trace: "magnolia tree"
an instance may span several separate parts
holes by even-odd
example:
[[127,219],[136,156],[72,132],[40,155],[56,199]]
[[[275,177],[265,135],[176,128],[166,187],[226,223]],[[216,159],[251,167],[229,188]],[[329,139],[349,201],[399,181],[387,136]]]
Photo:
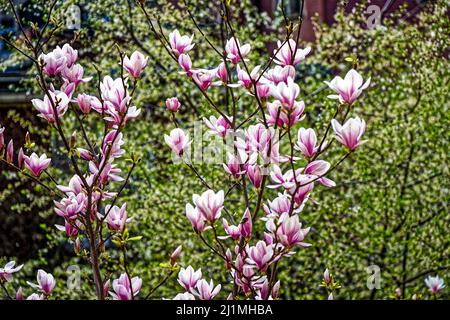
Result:
[[[364,82],[363,77],[354,69],[349,70],[344,79],[338,76],[326,84],[335,93],[328,98],[337,100],[334,116],[329,122],[323,135],[319,138],[314,129],[298,126],[306,116],[306,107],[300,96],[300,88],[295,82],[296,66],[305,59],[312,49],[298,47],[301,22],[297,27],[295,40],[291,37],[294,29],[292,24],[286,25],[287,33],[284,41],[278,41],[278,47],[264,65],[255,66],[246,58],[251,50],[251,44],[242,44],[235,35],[227,3],[223,1],[222,20],[223,26],[231,36],[222,48],[215,47],[199,27],[202,38],[217,54],[218,67],[212,68],[195,66],[196,59],[188,54],[195,46],[192,35],[182,35],[176,29],[167,36],[155,25],[144,6],[140,5],[146,16],[150,27],[157,35],[167,52],[180,67],[180,73],[199,89],[215,114],[203,120],[212,135],[222,140],[223,152],[228,155],[222,169],[236,182],[227,190],[213,190],[208,182],[195,167],[190,154],[191,136],[177,124],[175,114],[182,106],[177,97],[168,98],[166,104],[168,111],[173,113],[175,128],[164,138],[176,157],[187,165],[199,179],[205,190],[201,195],[193,194],[191,203],[186,204],[186,216],[189,220],[195,233],[209,250],[223,260],[223,265],[231,280],[227,295],[229,299],[249,298],[258,299],[274,299],[279,297],[280,283],[277,279],[277,266],[301,248],[310,246],[306,239],[311,226],[303,227],[299,217],[315,188],[321,185],[328,188],[336,185],[329,177],[330,173],[366,141],[362,139],[366,126],[365,121],[356,116],[350,117],[352,106],[370,83],[370,79]],[[201,270],[189,266],[180,270],[178,280],[184,290],[174,299],[212,299],[221,291],[222,285],[203,279]],[[242,194],[241,213],[234,214],[227,209],[226,199],[234,191]],[[256,106],[255,111],[248,116],[237,113],[236,100],[243,94],[250,96],[249,107]],[[344,150],[340,160],[332,164],[323,159],[335,139]],[[216,87],[222,87],[222,92],[230,97],[231,108],[216,104],[208,93]],[[333,290],[340,287],[325,270],[323,284],[330,292],[329,299],[333,299]],[[277,189],[279,195],[269,199],[266,189]],[[256,229],[258,219],[263,221],[263,228]],[[256,198],[250,197],[250,192],[256,192]],[[330,135],[334,130],[334,140]]]
[[[229,275],[230,283],[214,284],[212,280],[203,278],[201,269],[190,266],[180,268],[177,262],[182,250],[181,246],[175,249],[167,264],[170,271],[154,288],[143,289],[142,278],[131,273],[127,258],[127,248],[141,237],[130,235],[126,225],[133,222],[127,213],[127,204],[121,202],[120,197],[140,159],[133,154],[127,159],[131,164],[126,174],[117,165],[124,156],[127,124],[140,115],[140,109],[133,104],[133,95],[149,59],[137,50],[128,56],[118,48],[120,75],[115,79],[98,71],[98,83],[93,84],[92,77],[85,77],[83,66],[77,63],[79,53],[67,43],[49,52],[43,52],[47,23],[43,29],[33,28],[30,34],[18,20],[24,43],[23,47],[8,43],[33,62],[42,97],[31,101],[39,116],[46,120],[58,134],[73,177],[69,181],[61,182],[48,171],[53,161],[45,154],[36,154],[31,137],[27,134],[25,141],[5,142],[4,129],[0,128],[0,160],[8,166],[46,188],[54,197],[54,210],[63,223],[57,226],[73,244],[74,251],[91,265],[95,293],[98,299],[133,300],[142,291],[147,291],[138,298],[147,299],[177,271],[180,291],[174,299],[192,299],[211,300],[219,294],[230,299],[279,299],[281,285],[277,277],[277,268],[282,261],[312,245],[307,240],[311,226],[301,224],[302,209],[310,203],[315,188],[333,188],[332,171],[364,144],[365,121],[352,114],[352,107],[369,84],[356,70],[350,69],[343,79],[339,76],[326,83],[333,94],[328,97],[336,100],[334,116],[316,127],[326,127],[323,133],[302,125],[308,107],[301,99],[300,88],[295,82],[297,65],[306,59],[312,49],[299,47],[300,21],[296,30],[291,22],[287,23],[285,36],[264,65],[254,65],[247,58],[252,45],[236,38],[227,2],[222,3],[222,23],[230,37],[222,49],[214,46],[200,28],[201,40],[217,53],[217,66],[213,68],[201,67],[190,52],[194,48],[193,35],[181,35],[176,29],[167,35],[148,13],[143,2],[138,2],[151,28],[169,55],[180,68],[180,78],[190,81],[199,89],[213,112],[203,119],[211,137],[218,137],[226,158],[219,168],[227,173],[234,183],[228,190],[214,190],[196,167],[190,155],[191,136],[180,127],[175,114],[183,106],[177,97],[167,97],[166,105],[176,127],[163,138],[175,155],[174,159],[181,161],[190,168],[204,190],[200,195],[194,193],[191,203],[187,203],[185,214],[195,234],[211,252],[223,260],[224,271]],[[37,284],[31,282],[27,300],[50,299],[56,282],[52,275],[40,269],[37,273]],[[115,279],[102,269],[108,239],[123,253],[123,273]],[[12,261],[0,269],[0,283],[7,297],[24,300],[22,287],[11,293],[5,285],[22,268]],[[66,113],[73,113],[81,132],[68,135],[65,129]],[[339,285],[326,269],[322,285],[328,289],[330,300]],[[215,102],[208,93],[213,90],[219,90],[227,95],[230,108]],[[238,213],[227,209],[227,198],[236,193],[242,201]],[[342,149],[342,157],[335,163],[326,162],[327,150],[332,147]],[[440,278],[431,278],[426,281],[434,296],[444,285]],[[95,133],[96,141],[90,139],[88,122],[102,123],[103,130]],[[244,96],[248,99],[248,109],[255,108],[251,113],[238,111],[237,100]]]
[[[319,140],[313,128],[293,128],[305,118],[305,103],[300,100],[300,88],[295,82],[295,67],[310,53],[310,48],[298,48],[299,30],[295,40],[291,38],[293,27],[291,23],[286,36],[264,66],[250,67],[251,62],[246,59],[252,44],[242,44],[235,36],[227,4],[223,4],[223,22],[231,36],[223,48],[216,48],[199,29],[204,39],[218,55],[219,65],[212,69],[194,67],[189,52],[194,46],[193,36],[181,35],[176,29],[166,37],[160,27],[158,32],[141,1],[141,7],[153,32],[157,35],[167,52],[179,65],[184,77],[195,84],[216,113],[203,121],[211,132],[222,140],[228,158],[222,167],[236,182],[230,190],[213,190],[194,165],[189,156],[190,136],[179,127],[175,116],[181,105],[177,97],[167,98],[166,105],[177,127],[163,138],[176,155],[195,173],[205,190],[201,195],[194,194],[192,203],[186,204],[186,213],[195,233],[210,250],[221,258],[232,282],[229,289],[229,299],[237,299],[242,296],[255,299],[279,298],[280,283],[277,279],[277,265],[301,248],[310,246],[306,239],[311,226],[303,227],[299,216],[316,186],[333,187],[335,183],[329,178],[330,173],[363,143],[362,137],[366,123],[357,117],[349,118],[352,106],[368,84],[356,70],[350,70],[344,78],[337,77],[327,84],[336,93],[329,98],[337,99],[335,115]],[[142,286],[142,279],[130,273],[127,261],[127,245],[140,239],[130,235],[127,229],[128,219],[126,203],[120,203],[120,196],[139,160],[131,153],[129,173],[123,174],[116,164],[123,155],[127,124],[140,115],[140,109],[133,105],[133,94],[149,59],[137,51],[129,57],[118,49],[120,76],[114,79],[98,72],[99,83],[89,87],[90,77],[85,77],[83,67],[77,63],[79,53],[67,43],[49,52],[42,52],[45,30],[33,28],[31,36],[17,20],[25,44],[24,48],[9,43],[34,63],[43,99],[31,100],[38,116],[46,120],[58,134],[73,174],[69,182],[61,183],[47,171],[52,161],[46,154],[36,155],[31,137],[27,135],[24,143],[10,141],[4,145],[4,129],[0,129],[1,161],[41,185],[54,195],[54,210],[64,223],[56,226],[73,242],[74,251],[90,263],[97,299],[109,297],[128,301],[138,295]],[[174,299],[213,299],[223,286],[202,278],[202,271],[189,266],[179,271],[178,280],[184,290]],[[115,280],[108,278],[102,271],[105,243],[109,238],[123,253],[123,273]],[[37,284],[29,283],[35,291],[27,299],[49,299],[55,286],[55,277],[43,270],[38,270]],[[232,114],[226,114],[226,108],[214,102],[207,92],[221,86],[232,99]],[[337,141],[346,149],[338,163],[331,164],[323,159],[334,140],[329,138],[333,129]],[[237,113],[236,99],[243,91],[250,96],[257,109],[247,117]],[[232,191],[243,194],[242,214],[236,216],[226,208],[225,202]],[[0,281],[7,297],[14,297],[3,284],[22,268],[12,261],[0,270]],[[66,112],[73,112],[81,130],[81,140],[76,132],[67,136],[64,126]],[[97,140],[92,142],[87,132],[88,120],[103,123],[103,130],[96,133]],[[164,283],[177,268],[177,259],[181,252],[181,245],[170,257],[171,272],[158,286]],[[268,199],[266,189],[277,189],[278,196]],[[16,299],[23,299],[23,291],[21,287],[15,293]],[[263,220],[263,230],[256,229],[257,220]],[[249,195],[256,191],[256,201]],[[144,297],[149,298],[156,287]],[[83,242],[89,243],[87,249],[82,246]]]
[[[49,22],[41,29],[34,27],[31,34],[25,30],[20,20],[16,19],[24,41],[24,48],[8,43],[32,61],[37,73],[37,81],[42,93],[42,99],[33,99],[32,103],[38,115],[47,121],[58,134],[62,142],[65,155],[69,161],[73,177],[65,183],[52,176],[48,170],[52,160],[45,154],[38,155],[33,150],[35,145],[27,133],[24,143],[9,141],[5,147],[4,128],[0,128],[0,141],[1,161],[14,170],[32,179],[54,195],[54,212],[62,218],[63,224],[55,226],[67,235],[73,244],[75,253],[86,259],[92,267],[96,295],[100,300],[109,295],[115,299],[133,299],[140,291],[142,283],[140,277],[132,277],[127,266],[126,254],[128,243],[139,240],[139,237],[131,237],[126,226],[131,219],[127,217],[127,203],[120,203],[120,196],[139,160],[136,156],[132,155],[129,160],[131,164],[127,174],[123,174],[115,162],[123,156],[124,133],[128,123],[139,115],[140,109],[133,105],[133,94],[138,84],[138,80],[147,63],[147,58],[135,51],[130,57],[119,51],[118,55],[121,68],[120,76],[114,79],[107,75],[90,90],[96,89],[96,94],[87,94],[88,84],[92,77],[84,77],[83,66],[77,63],[78,53],[67,43],[62,46],[58,46],[51,52],[42,52],[42,47],[47,40],[44,36]],[[102,274],[101,266],[106,241],[110,239],[123,251],[124,273],[115,281]],[[54,276],[40,269],[37,274],[37,284],[30,284],[37,292],[29,295],[27,299],[46,299],[51,295],[55,285]],[[12,275],[20,270],[22,266],[15,267],[15,262],[10,262],[0,270],[0,282],[8,297],[14,297],[3,284],[12,279]],[[77,120],[81,131],[81,140],[76,132],[69,136],[65,132],[65,114],[71,111]],[[100,121],[104,129],[96,134],[98,140],[92,141],[88,136],[86,127],[90,121]],[[22,289],[18,288],[16,299],[22,299]],[[17,12],[12,4],[11,8],[17,19]],[[81,244],[86,241],[89,245],[85,248]],[[53,6],[48,14],[49,20]],[[100,69],[97,76],[101,79]]]
[[[297,42],[287,36],[283,42],[278,42],[278,47],[264,67],[252,65],[246,58],[251,48],[251,44],[243,44],[233,35],[222,49],[215,49],[219,55],[220,63],[216,68],[210,69],[195,67],[188,52],[194,45],[190,36],[182,36],[176,30],[169,34],[168,41],[162,34],[160,38],[174,60],[178,62],[184,75],[197,86],[218,115],[212,115],[203,121],[212,133],[223,139],[227,160],[222,167],[235,180],[244,199],[241,217],[236,221],[233,214],[226,209],[226,198],[232,190],[212,190],[190,160],[187,150],[191,142],[187,133],[180,128],[175,128],[165,138],[166,143],[197,175],[206,189],[201,195],[193,194],[192,203],[186,204],[186,214],[196,234],[210,250],[224,260],[224,268],[229,272],[232,283],[228,296],[231,300],[242,296],[257,299],[274,299],[279,297],[280,283],[277,279],[277,266],[283,260],[294,254],[295,250],[312,245],[306,239],[311,226],[304,227],[300,221],[300,214],[315,188],[319,185],[332,188],[335,184],[328,176],[340,163],[365,142],[362,138],[366,125],[359,117],[348,118],[352,106],[364,89],[368,87],[370,80],[364,82],[362,76],[355,70],[350,70],[344,78],[337,77],[327,84],[336,93],[328,97],[338,100],[336,112],[320,140],[313,129],[301,127],[294,131],[294,127],[305,118],[305,103],[300,100],[300,88],[295,82],[295,67],[310,53],[310,48],[300,49]],[[196,271],[190,266],[180,271],[179,280],[185,292],[177,295],[175,299],[211,299],[219,293],[222,287],[202,279],[200,269]],[[253,98],[256,111],[245,119],[240,119],[235,110],[229,115],[208,97],[208,90],[214,90],[213,86],[224,86],[233,98],[244,92]],[[333,127],[335,138],[346,151],[337,163],[332,164],[322,159],[334,140],[328,138]],[[168,111],[175,112],[181,106],[176,98],[169,98],[167,104]],[[265,189],[277,189],[279,193],[275,198],[265,198]],[[257,194],[255,204],[250,200],[248,184]],[[253,230],[257,220],[264,220],[264,230]],[[225,18],[230,34],[234,34],[232,24]],[[326,286],[336,284],[324,278]],[[212,234],[208,241],[207,232]]]

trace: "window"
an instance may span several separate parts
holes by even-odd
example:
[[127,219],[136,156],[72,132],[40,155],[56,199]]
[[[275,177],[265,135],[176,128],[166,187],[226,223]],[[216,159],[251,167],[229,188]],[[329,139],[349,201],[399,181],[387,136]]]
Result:
[[[6,38],[8,38],[10,34],[13,34],[17,32],[17,26],[15,21],[13,17],[12,16],[0,13],[0,36],[2,36]],[[7,48],[6,44],[2,41],[0,41],[0,60],[4,59],[5,58],[9,55],[9,51]]]
[[302,1],[305,1],[303,0],[286,0],[284,1],[285,5],[285,10],[287,17],[292,18],[296,18],[300,16],[301,14]]

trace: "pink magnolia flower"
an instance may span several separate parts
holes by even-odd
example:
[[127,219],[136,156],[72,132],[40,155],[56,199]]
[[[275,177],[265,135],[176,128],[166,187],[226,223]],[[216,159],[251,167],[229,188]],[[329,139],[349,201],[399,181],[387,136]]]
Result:
[[195,44],[192,43],[193,37],[193,35],[190,37],[186,35],[181,36],[178,30],[177,29],[175,30],[169,34],[169,40],[170,46],[172,50],[177,57],[180,55],[189,51],[193,48]]
[[135,106],[131,106],[127,108],[125,104],[126,112],[125,114],[122,112],[116,109],[107,102],[108,107],[106,111],[107,117],[105,117],[105,120],[109,122],[111,127],[125,126],[129,121],[138,117],[141,111],[141,109],[139,109]]
[[25,162],[25,166],[34,176],[39,177],[44,170],[47,169],[51,161],[51,159],[47,158],[46,154],[43,154],[39,157],[36,153],[32,153],[30,157],[25,157],[24,162]]
[[279,279],[272,288],[272,297],[276,299],[279,298],[279,294],[280,286],[281,284]]
[[210,280],[210,283],[203,279],[201,279],[197,284],[195,293],[199,298],[201,300],[211,300],[220,292],[221,286],[220,284],[215,287],[212,280]]
[[268,279],[266,278],[264,282],[262,284],[257,292],[256,291],[257,295],[254,300],[274,300],[272,299],[278,298],[279,295],[280,281],[277,281],[273,286],[272,290],[270,292],[270,288]]
[[[314,176],[310,177],[311,176],[301,175],[300,176],[297,180],[298,182],[298,186],[299,187],[295,186],[289,190],[290,195],[293,196],[295,204],[299,206],[298,211],[302,211],[302,205],[308,200],[309,196],[312,191],[314,187],[314,183],[310,181],[314,179]],[[324,176],[322,179],[326,179]]]
[[87,197],[84,193],[80,193],[77,195],[70,193],[67,198],[63,198],[58,202],[54,200],[55,207],[54,209],[56,214],[66,219],[71,220],[76,219],[79,213],[85,210],[87,203]]
[[27,283],[34,288],[38,289],[43,292],[46,296],[50,295],[54,288],[56,284],[56,282],[52,274],[48,273],[41,269],[39,269],[37,275],[37,280],[38,284],[36,284],[28,282]]
[[181,245],[177,247],[170,256],[170,259],[171,265],[175,265],[177,261],[181,254],[182,250],[182,245]]
[[121,78],[113,79],[109,76],[105,76],[102,83],[100,85],[101,95],[108,107],[120,113],[125,113],[127,110],[128,104],[131,98],[128,93],[126,86]]
[[13,276],[13,274],[21,270],[23,266],[24,265],[20,265],[16,267],[15,266],[16,262],[14,261],[10,261],[2,268],[0,268],[0,280],[4,280],[8,282],[12,280]]
[[270,217],[278,217],[283,214],[285,213],[289,213],[291,206],[291,198],[286,194],[282,194],[278,196],[278,197],[271,201],[269,199],[268,204],[269,205],[264,205],[264,210],[266,214]]
[[115,206],[111,207],[111,205],[107,205],[105,208],[105,214],[107,214],[106,221],[109,229],[113,231],[116,231],[123,232],[124,229],[126,224],[130,222],[130,219],[127,219],[126,203],[124,203],[121,207]]
[[172,98],[168,98],[165,103],[168,110],[172,112],[176,112],[180,109],[181,105],[181,104],[178,99],[179,98],[173,97]]
[[298,130],[298,134],[297,136],[298,138],[296,143],[295,148],[296,149],[302,152],[302,153],[305,157],[310,158],[314,156],[318,150],[318,146],[316,146],[317,142],[317,138],[315,133],[313,129],[310,128],[306,129],[302,127]]
[[261,66],[257,66],[250,72],[250,76],[245,69],[240,69],[242,68],[238,65],[237,64],[236,70],[237,74],[238,82],[237,84],[231,84],[228,86],[233,87],[239,87],[241,86],[247,89],[251,89],[253,85],[254,81],[256,81],[259,76],[258,74]]
[[[59,91],[49,91],[50,99],[48,95],[44,95],[44,100],[36,99],[32,99],[31,101],[33,105],[39,112],[38,116],[43,118],[47,120],[48,122],[53,123],[56,121],[56,117],[59,118],[63,116],[67,110],[70,100],[66,93]],[[54,112],[53,105],[55,105],[56,112],[56,116]]]
[[[99,165],[101,166],[97,166],[92,160],[90,163],[89,161],[89,168],[90,172],[95,176],[93,177],[99,176],[99,180],[102,184],[109,180],[109,181],[118,182],[125,180],[117,174],[120,174],[122,169],[116,168],[117,165],[108,162],[105,166]],[[101,171],[99,170],[102,169]]]
[[203,118],[203,120],[208,128],[214,133],[223,138],[231,131],[231,123],[233,120],[232,116],[227,118],[229,119],[227,119],[220,115],[217,119],[215,116],[210,116],[209,121],[207,118]]
[[5,144],[4,139],[4,132],[5,128],[0,126],[0,151],[2,151]]
[[265,73],[265,78],[273,84],[276,85],[281,82],[283,82],[287,84],[288,78],[295,79],[295,69],[292,65],[287,65],[283,67],[281,66],[276,66]]
[[113,289],[113,292],[110,291],[109,293],[113,298],[113,300],[132,300],[134,296],[138,294],[142,286],[142,279],[138,277],[131,278],[131,283],[126,273],[122,273],[119,278],[114,280],[112,285]]
[[194,271],[193,267],[189,265],[185,270],[182,266],[178,275],[178,281],[181,286],[188,292],[195,288],[198,282],[201,278],[202,277],[202,273],[201,269]]
[[251,264],[256,265],[258,269],[262,270],[264,272],[266,271],[269,265],[273,260],[274,255],[273,246],[266,244],[266,242],[261,240],[257,242],[256,246],[248,247],[248,245],[246,249],[247,259],[248,263]]
[[88,150],[83,148],[78,148],[76,149],[79,155],[83,160],[90,161],[94,159],[94,155]]
[[189,140],[189,134],[185,134],[183,130],[178,128],[171,130],[169,137],[168,135],[164,135],[165,142],[169,145],[173,152],[179,156],[183,155],[191,143],[192,141]]
[[242,171],[240,166],[241,162],[239,155],[233,155],[229,153],[227,155],[228,160],[226,164],[222,164],[224,169],[227,173],[235,178],[237,178],[242,174],[246,171]]
[[138,51],[134,51],[131,56],[132,57],[125,56],[124,60],[123,61],[123,66],[128,72],[132,77],[137,78],[141,75],[142,72],[145,68],[147,66],[148,58]]
[[352,151],[354,150],[366,142],[368,140],[360,140],[365,131],[366,125],[365,121],[360,119],[359,117],[355,117],[347,120],[343,126],[336,119],[332,119],[331,123],[335,134],[335,138],[349,150]]
[[76,195],[77,195],[82,192],[83,184],[81,179],[78,175],[74,175],[70,180],[68,186],[58,185],[57,188],[63,192],[67,194],[72,193]]
[[444,288],[445,288],[444,280],[438,276],[432,277],[433,276],[429,276],[425,279],[425,283],[433,295],[435,295],[441,290]]
[[62,54],[63,54],[66,59],[66,66],[70,68],[73,64],[74,65],[78,58],[78,51],[74,49],[69,45],[71,44],[65,43],[61,49]]
[[294,105],[295,101],[299,94],[300,90],[299,86],[295,83],[293,79],[289,77],[286,84],[285,82],[280,82],[276,85],[271,85],[271,95],[276,99],[281,102],[282,106],[288,110],[292,109]]
[[101,103],[97,97],[88,95],[83,93],[84,94],[79,94],[76,100],[77,103],[80,109],[84,114],[88,114],[90,112],[91,108],[97,111],[97,113],[99,109],[101,114],[101,111],[102,107]]
[[220,238],[225,239],[229,237],[230,237],[234,240],[236,240],[240,237],[249,238],[251,237],[252,227],[252,219],[251,214],[248,208],[245,211],[240,223],[237,226],[233,225],[229,225],[227,220],[225,219],[222,220],[225,231],[228,236],[222,237]]
[[39,295],[36,293],[31,294],[30,296],[28,296],[26,300],[44,300],[44,296],[43,295]]
[[257,95],[259,98],[264,100],[270,97],[270,84],[261,79],[256,85],[257,91]]
[[228,73],[226,65],[223,61],[217,68],[216,71],[216,76],[221,80],[219,84],[218,82],[217,85],[222,84],[226,84],[228,81]]
[[216,221],[220,217],[223,207],[224,197],[224,193],[222,189],[216,193],[212,190],[207,190],[200,195],[194,194],[193,197],[193,201],[197,209],[203,216],[207,221],[212,222]]
[[189,55],[185,54],[181,54],[178,58],[178,62],[181,67],[181,68],[185,71],[180,73],[185,74],[190,77],[191,75],[192,77],[192,63],[190,58]]
[[191,223],[193,228],[196,233],[200,234],[209,228],[209,227],[206,226],[206,221],[205,219],[198,209],[193,207],[190,203],[186,204],[186,215],[189,220]]
[[252,229],[252,217],[249,209],[247,207],[246,209],[239,225],[240,231],[241,236],[248,239],[251,237]]
[[289,216],[289,214],[282,214],[278,221],[279,227],[275,229],[276,231],[276,236],[280,243],[287,247],[300,246],[306,247],[311,245],[311,244],[303,242],[304,239],[309,232],[310,228],[302,229],[302,225],[299,221],[298,215]]
[[267,115],[267,122],[269,125],[273,125],[277,124],[277,126],[282,127],[292,127],[296,123],[303,120],[304,116],[302,117],[305,107],[305,105],[303,101],[298,102],[294,102],[293,106],[288,112],[284,109],[279,101],[275,101],[272,103],[267,103],[267,108],[269,112],[269,115]]
[[[65,221],[65,225],[64,226],[60,225],[55,225],[56,228],[61,231],[65,232],[67,237],[71,238],[75,238],[78,235],[79,229],[78,227],[67,221]],[[79,220],[75,220],[75,223],[76,225],[78,221]],[[80,223],[78,223],[78,224],[82,224]]]
[[241,142],[238,138],[238,142],[236,144],[236,148],[243,149],[250,152],[256,152],[265,153],[269,145],[271,140],[274,133],[273,128],[269,129],[266,129],[263,124],[260,123],[255,125],[249,126],[245,134],[245,143]]
[[91,80],[93,78],[91,77],[83,78],[84,73],[84,69],[81,65],[77,64],[72,65],[74,66],[63,68],[61,72],[62,76],[67,83],[73,83],[76,85],[78,85],[83,82],[87,82]]
[[331,166],[329,162],[322,160],[316,160],[311,162],[305,167],[304,172],[305,174],[319,176],[325,175],[328,171],[330,167]]
[[188,292],[184,292],[186,293],[180,293],[176,295],[173,299],[174,300],[195,300],[195,296],[192,294]]
[[282,44],[279,40],[278,43],[278,49],[274,50],[274,54],[276,53],[275,57],[274,62],[283,66],[290,65],[296,65],[306,58],[306,56],[310,53],[311,49],[310,46],[304,49],[300,49],[296,43],[293,39],[290,39]]
[[253,186],[258,189],[261,188],[262,182],[262,175],[260,167],[256,164],[252,165],[248,165],[247,168],[246,173],[247,171],[247,175]]
[[[72,99],[73,93],[75,92],[76,88],[76,84],[74,83],[69,82],[65,81],[61,86],[59,91],[63,92],[70,98],[68,99]],[[56,91],[53,89],[52,87],[52,91]],[[51,87],[53,86],[52,84]]]
[[53,51],[46,54],[42,53],[39,57],[39,61],[40,61],[42,65],[42,69],[45,74],[51,77],[56,76],[62,71],[62,69],[66,67],[67,63],[67,59],[60,47],[56,47]]
[[200,90],[205,91],[212,85],[214,77],[215,77],[215,72],[214,70],[202,69],[198,69],[193,71],[192,72],[192,77],[196,84],[199,86]]
[[250,44],[240,45],[239,40],[234,37],[233,37],[227,41],[225,45],[225,51],[227,55],[227,57],[232,63],[237,64],[240,60],[241,62],[241,57],[244,58],[247,56],[250,51],[251,47]]
[[318,178],[320,179],[316,180],[325,186],[329,187],[333,187],[336,185],[335,182],[323,176],[329,171],[330,167],[331,166],[329,162],[321,160],[316,160],[309,163],[304,170],[304,173],[307,175],[312,176],[312,178]]
[[[270,175],[271,179],[275,184],[267,186],[269,187],[267,188],[277,188],[281,186],[286,189],[294,188],[295,184],[294,171],[291,169],[287,171],[283,174],[279,166],[277,165],[273,165]],[[295,172],[296,176],[299,177],[300,173],[300,171],[298,168]]]
[[104,138],[104,143],[102,149],[102,156],[106,156],[108,153],[110,158],[117,158],[122,156],[125,152],[121,147],[125,142],[123,140],[123,136],[122,132],[118,132],[117,130],[110,130]]
[[340,76],[336,76],[331,82],[325,81],[325,82],[331,89],[337,93],[337,95],[331,95],[327,97],[334,99],[339,99],[340,103],[345,103],[350,105],[353,104],[360,95],[364,89],[368,87],[370,83],[370,78],[364,83],[361,75],[355,70],[351,69],[346,75],[343,80]]
[[226,239],[230,237],[234,240],[238,240],[241,235],[240,229],[239,226],[233,225],[229,225],[227,220],[224,218],[223,217],[222,222],[223,226],[227,236],[220,236],[219,239]]

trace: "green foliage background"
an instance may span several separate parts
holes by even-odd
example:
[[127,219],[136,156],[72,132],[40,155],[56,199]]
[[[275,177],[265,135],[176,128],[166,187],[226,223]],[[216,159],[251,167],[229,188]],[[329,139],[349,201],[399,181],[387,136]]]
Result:
[[[405,287],[403,298],[410,299],[414,293],[424,298],[430,298],[423,283],[426,275],[438,274],[448,282],[449,254],[449,170],[448,166],[449,142],[449,49],[450,29],[447,1],[425,6],[414,18],[414,23],[401,21],[401,12],[384,18],[382,26],[372,30],[366,28],[365,4],[360,5],[350,13],[338,10],[335,23],[331,27],[317,24],[317,40],[312,45],[312,54],[300,68],[298,80],[307,108],[308,117],[303,126],[312,126],[321,136],[326,128],[317,126],[331,120],[334,103],[325,97],[329,94],[323,83],[335,74],[345,73],[352,65],[345,59],[350,56],[359,58],[357,69],[366,77],[372,77],[371,87],[355,106],[354,113],[364,118],[368,125],[366,133],[369,142],[330,177],[337,181],[337,187],[331,190],[318,189],[301,216],[305,224],[313,227],[308,240],[314,246],[299,249],[296,255],[280,265],[283,299],[324,299],[327,293],[319,286],[325,267],[329,269],[342,286],[335,296],[340,299],[394,298],[394,289]],[[131,234],[143,235],[143,240],[135,243],[130,255],[133,274],[141,275],[147,288],[154,286],[166,272],[160,265],[177,245],[184,244],[181,264],[202,267],[205,276],[229,286],[227,275],[219,271],[222,263],[210,253],[194,235],[184,214],[184,207],[194,194],[204,190],[186,167],[172,164],[169,151],[161,138],[174,127],[164,110],[164,102],[167,97],[178,95],[184,106],[182,112],[177,116],[183,127],[192,126],[192,120],[213,114],[194,86],[181,79],[178,70],[152,35],[141,14],[129,1],[100,0],[94,2],[73,1],[87,10],[87,21],[76,42],[86,74],[95,75],[94,63],[106,74],[118,72],[116,42],[126,53],[138,49],[151,57],[135,103],[145,111],[140,120],[133,123],[125,135],[127,151],[137,151],[142,159],[123,198],[133,219]],[[34,192],[22,191],[32,210],[17,204],[0,215],[24,215],[31,220],[33,215],[39,215],[46,221],[39,226],[47,239],[45,245],[27,259],[23,274],[32,279],[38,267],[53,271],[58,281],[57,295],[61,298],[92,298],[87,265],[70,253],[70,246],[52,226],[55,220],[49,204],[51,199],[35,186]],[[249,58],[252,65],[260,64],[268,55],[266,45],[275,39],[283,39],[282,20],[278,13],[273,19],[261,13],[247,0],[235,5],[234,16],[238,33],[240,41],[251,43],[253,50]],[[187,33],[195,33],[196,46],[192,55],[195,66],[215,66],[221,61],[205,45],[185,11],[163,1],[151,1],[152,13],[159,16],[166,33],[174,28]],[[221,45],[221,34],[213,1],[196,1],[188,6],[214,44]],[[199,167],[202,173],[217,189],[226,188],[230,182],[219,165],[204,165]],[[65,283],[68,265],[78,265],[83,269],[82,290],[67,290]],[[1,201],[7,202],[23,180],[7,172],[2,172],[1,178],[11,182],[0,194]],[[380,266],[381,282],[379,290],[368,290],[367,280],[370,275],[366,270],[369,265]],[[180,290],[174,278],[155,293],[155,298],[174,296]],[[104,266],[108,273],[116,276],[122,271],[114,262],[121,257],[115,250],[109,250],[110,257]],[[243,94],[238,102],[242,118],[255,108]],[[236,193],[226,206],[241,216],[242,200]],[[8,119],[15,117],[35,136],[41,134],[12,110]],[[56,11],[57,20],[62,20],[71,1],[65,1]],[[55,171],[66,184],[69,179],[62,164]],[[214,88],[212,98],[224,104],[224,93]],[[18,63],[20,57],[14,56],[3,65]],[[46,147],[55,140],[50,136],[40,144]],[[35,91],[32,81],[24,81],[23,86]],[[330,154],[327,160],[339,159],[338,151]],[[42,8],[42,2],[36,1],[36,8]],[[449,298],[447,290],[440,297]],[[67,133],[77,128],[68,126]],[[94,86],[87,88],[94,94]],[[19,283],[25,287],[24,277]],[[52,151],[58,154],[58,145]]]

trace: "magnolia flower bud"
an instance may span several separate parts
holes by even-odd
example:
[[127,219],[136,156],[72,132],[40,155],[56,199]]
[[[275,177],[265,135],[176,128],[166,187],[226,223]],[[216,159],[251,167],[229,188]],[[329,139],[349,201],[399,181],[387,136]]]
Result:
[[29,132],[27,130],[25,137],[25,145],[29,145],[31,144],[31,140]]
[[123,65],[124,69],[126,69],[132,77],[137,78],[140,76],[144,68],[147,66],[148,58],[138,51],[136,51],[132,53],[131,57],[125,56],[124,60],[123,61]]
[[182,245],[180,245],[174,250],[170,257],[170,261],[171,265],[175,265],[177,260],[180,256],[182,251]]
[[21,147],[18,154],[18,165],[20,169],[24,169],[24,161],[26,156],[24,155],[23,148]]
[[19,287],[19,288],[16,293],[16,300],[23,300],[23,296],[22,287]]
[[80,158],[84,159],[82,160],[90,161],[94,159],[94,157],[91,152],[83,148],[77,148],[77,152],[79,153]]
[[109,279],[104,283],[103,288],[103,292],[106,297],[108,294],[108,292],[110,288],[110,279]]
[[13,155],[14,149],[13,140],[11,139],[8,144],[6,150],[6,160],[8,163],[12,163],[13,161]]
[[327,286],[330,282],[331,281],[329,271],[327,268],[324,272],[324,281]]
[[80,239],[78,238],[76,238],[74,244],[74,252],[78,255],[81,251],[81,246]]
[[[0,151],[2,151],[4,146],[4,136],[3,131],[4,133],[5,128],[0,127]],[[1,152],[0,154],[1,156]]]

